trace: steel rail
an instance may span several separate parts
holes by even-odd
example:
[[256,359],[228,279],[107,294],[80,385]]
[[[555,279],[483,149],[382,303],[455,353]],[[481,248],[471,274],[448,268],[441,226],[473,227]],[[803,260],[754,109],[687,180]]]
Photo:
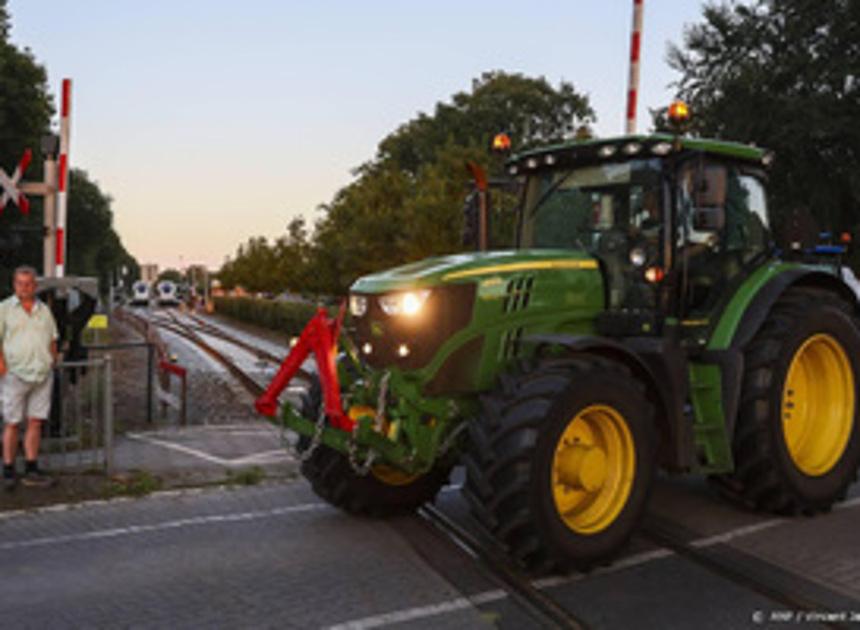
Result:
[[[638,533],[653,542],[687,560],[737,585],[744,587],[785,606],[794,613],[833,614],[852,609],[856,602],[821,585],[764,560],[723,543],[717,543],[709,546],[695,544],[696,535],[681,524],[650,514]],[[835,628],[848,628],[849,624],[824,620],[815,620],[825,626]],[[770,624],[770,619],[763,619],[761,623]]]
[[510,561],[501,554],[488,549],[480,540],[432,504],[426,504],[418,510],[418,515],[438,530],[460,548],[483,563],[511,596],[518,603],[545,627],[564,628],[583,630],[588,626],[545,593],[536,588],[528,577],[511,565]]

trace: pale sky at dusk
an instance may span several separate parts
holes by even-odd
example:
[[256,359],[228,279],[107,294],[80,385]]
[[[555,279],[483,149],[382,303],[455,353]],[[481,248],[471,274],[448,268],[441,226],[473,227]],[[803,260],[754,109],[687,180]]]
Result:
[[[296,213],[314,220],[318,204],[328,202],[338,188],[351,180],[350,170],[374,155],[378,140],[420,111],[431,112],[436,102],[469,87],[471,79],[493,68],[547,78],[554,86],[563,78],[591,97],[600,136],[622,132],[632,6],[631,0],[424,2],[387,1],[169,0],[10,0],[13,43],[29,47],[47,70],[55,94],[64,75],[74,80],[71,163],[86,170],[114,200],[116,226],[127,247],[139,261],[171,266],[201,262],[216,267],[251,235],[279,236]],[[700,20],[702,3],[697,0],[646,0],[639,130],[648,130],[648,109],[666,105],[674,94],[667,85],[677,77],[665,63],[667,41],[680,42],[683,26]]]

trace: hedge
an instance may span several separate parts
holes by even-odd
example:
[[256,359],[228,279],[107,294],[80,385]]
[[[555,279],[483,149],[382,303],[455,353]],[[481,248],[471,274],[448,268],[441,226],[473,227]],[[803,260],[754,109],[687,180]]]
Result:
[[216,297],[214,303],[216,313],[244,322],[292,335],[299,334],[316,312],[318,306],[308,303],[282,302],[278,301],[250,298],[238,298]]

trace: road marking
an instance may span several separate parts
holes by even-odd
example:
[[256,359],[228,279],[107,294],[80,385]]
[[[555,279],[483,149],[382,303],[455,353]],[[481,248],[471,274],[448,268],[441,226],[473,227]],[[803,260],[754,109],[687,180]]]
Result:
[[[509,597],[507,593],[499,590],[491,590],[467,597],[462,597],[425,606],[404,609],[344,622],[330,627],[330,630],[361,630],[425,618],[457,611]],[[565,576],[553,576],[532,581],[533,587],[543,590],[579,581],[591,576],[609,574],[625,569],[644,565],[654,561],[676,556],[674,551],[664,548],[658,548],[622,558],[605,567],[601,567],[586,574],[573,574]],[[722,534],[694,540],[688,544],[694,547],[706,547],[757,533],[780,524],[790,524],[793,519],[771,519],[762,522],[728,531]],[[860,496],[837,505],[834,509],[841,510],[860,506]],[[452,492],[460,489],[459,486],[450,485],[443,488],[442,492]]]
[[123,536],[143,534],[153,532],[217,523],[228,523],[245,522],[290,514],[301,513],[326,509],[332,509],[330,505],[320,502],[315,502],[266,510],[185,518],[148,525],[132,525],[103,530],[98,530],[74,534],[38,538],[27,540],[4,542],[0,543],[0,551],[47,546],[75,542],[113,538]]
[[690,546],[696,548],[704,548],[725,543],[737,538],[746,536],[789,522],[789,519],[777,518],[741,527],[719,534],[695,540],[689,543]]
[[475,606],[506,598],[508,594],[501,590],[494,590],[480,593],[470,597],[462,597],[434,604],[385,613],[330,626],[328,626],[328,630],[363,630],[380,627],[397,623],[402,623],[424,618],[471,608]]
[[234,467],[246,465],[250,463],[258,463],[263,459],[272,459],[274,453],[282,453],[283,458],[291,459],[289,455],[285,450],[281,449],[274,451],[265,451],[230,459],[219,457],[198,449],[137,433],[126,433],[128,438],[158,446],[204,460],[205,461],[226,467]]

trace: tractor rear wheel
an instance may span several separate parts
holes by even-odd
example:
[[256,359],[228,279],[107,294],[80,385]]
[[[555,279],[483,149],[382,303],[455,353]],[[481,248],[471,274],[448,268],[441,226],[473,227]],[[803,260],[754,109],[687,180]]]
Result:
[[[375,464],[366,475],[360,475],[354,469],[347,456],[324,445],[320,444],[301,465],[301,472],[310,483],[315,493],[329,503],[349,513],[360,515],[382,516],[413,511],[425,503],[433,500],[449,478],[450,469],[435,469],[420,475],[409,475],[395,468],[382,464]],[[320,384],[316,381],[303,400],[301,415],[316,422],[322,402]],[[310,439],[303,437],[298,442],[298,449],[301,453],[310,446]]]
[[860,456],[860,430],[858,426],[858,397],[860,380],[860,325],[851,305],[832,293],[805,288],[789,290],[777,303],[745,352],[745,367],[740,412],[733,442],[735,471],[729,479],[744,501],[754,507],[783,514],[813,513],[830,509],[833,503],[844,499],[848,486],[856,479]]
[[573,567],[587,568],[608,558],[626,543],[640,521],[652,483],[655,465],[655,435],[652,408],[640,384],[624,366],[598,357],[581,356],[524,366],[519,373],[502,378],[496,390],[482,398],[482,414],[470,424],[470,448],[465,460],[467,476],[464,492],[477,519],[505,546],[514,560],[523,568],[539,572]]

